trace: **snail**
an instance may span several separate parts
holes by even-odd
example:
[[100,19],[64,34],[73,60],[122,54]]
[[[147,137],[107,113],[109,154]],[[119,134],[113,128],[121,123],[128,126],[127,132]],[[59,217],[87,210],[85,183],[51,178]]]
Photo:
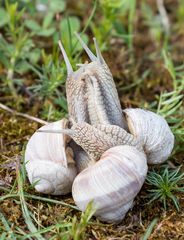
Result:
[[72,121],[73,126],[69,129],[53,130],[51,129],[47,130],[43,129],[37,130],[40,132],[57,134],[60,133],[69,135],[78,144],[82,147],[89,156],[86,163],[84,164],[85,160],[81,158],[78,164],[82,163],[85,168],[80,170],[80,172],[74,180],[72,188],[72,195],[76,204],[82,212],[86,208],[89,201],[93,200],[95,209],[96,211],[94,215],[98,217],[101,220],[108,222],[118,222],[122,220],[127,212],[133,205],[133,200],[140,190],[144,182],[147,172],[147,163],[146,156],[142,150],[142,143],[136,140],[134,136],[117,126],[111,125],[101,125],[93,126],[87,123],[76,123]]
[[[87,123],[73,123],[71,129],[66,128],[69,121],[65,119],[48,124],[40,128],[30,139],[27,145],[25,153],[25,160],[27,161],[26,168],[31,183],[38,182],[35,186],[36,190],[43,193],[56,195],[65,194],[71,191],[71,187],[78,170],[79,173],[84,169],[95,164],[100,158],[102,154],[112,147],[123,144],[128,144],[135,147],[140,151],[142,150],[142,143],[138,141],[129,133],[117,126],[109,125],[101,125],[93,126]],[[70,138],[66,137],[66,134],[72,137],[72,139],[84,149],[86,154],[85,156],[81,155],[75,165],[74,160],[75,154],[69,144],[71,140]],[[40,133],[42,132],[46,133],[46,135]],[[66,133],[61,135],[57,133]]]
[[165,120],[154,113],[140,109],[126,109],[122,111],[116,88],[110,71],[102,56],[95,37],[93,38],[96,51],[96,57],[90,50],[77,33],[76,34],[77,38],[90,58],[90,63],[79,64],[79,69],[74,72],[61,41],[59,44],[67,69],[66,92],[68,105],[69,119],[64,119],[41,127],[30,139],[27,145],[25,153],[26,169],[28,173],[28,177],[31,183],[36,183],[35,188],[38,192],[49,194],[58,195],[66,194],[72,191],[74,201],[81,211],[84,211],[89,201],[93,200],[96,211],[95,215],[101,220],[109,222],[118,222],[122,220],[127,212],[133,205],[134,199],[140,190],[144,182],[147,172],[147,162],[152,164],[164,162],[171,153],[174,142],[174,138]]
[[[74,179],[77,174],[75,163],[73,159],[73,152],[71,148],[66,145],[69,140],[68,136],[56,134],[42,134],[35,132],[30,139],[26,147],[25,156],[25,165],[28,175],[29,180],[31,183],[35,183],[35,189],[39,192],[47,194],[60,195],[70,193],[72,185]],[[62,120],[48,124],[40,128],[41,130],[52,129],[52,130],[56,129],[65,128],[67,125],[67,119]]]
[[148,159],[148,164],[159,164],[167,160],[171,153],[174,145],[174,136],[169,127],[165,119],[157,114],[154,113],[150,111],[137,108],[135,109],[130,108],[124,110],[125,117],[129,128],[130,133],[131,133],[138,139],[143,142],[143,147]]
[[[92,53],[82,40],[79,35],[76,35],[91,59],[91,63],[82,65],[77,71],[73,71],[72,67],[65,51],[60,41],[59,45],[63,55],[64,60],[66,64],[67,72],[66,90],[69,112],[69,116],[79,123],[85,121],[90,123],[114,123],[123,126],[123,120],[119,101],[116,88],[110,72],[102,57],[95,39],[94,40],[96,48],[97,57]],[[66,142],[66,138],[59,136],[58,134],[54,135],[49,133],[45,136],[37,132],[30,139],[26,148],[25,155],[26,167],[28,174],[29,181],[33,183],[37,182],[35,189],[39,192],[56,195],[65,194],[71,191],[71,185],[77,173],[77,169],[80,171],[93,163],[94,160],[89,158],[85,151],[78,145],[71,141]],[[94,110],[97,106],[91,106],[91,98],[93,98],[93,94],[88,94],[92,90],[89,82],[90,78],[94,79],[94,82],[98,81],[95,86],[100,84],[104,89],[103,82],[104,80],[107,85],[106,78],[104,77],[105,73],[108,77],[108,83],[113,91],[112,93],[107,91],[106,95],[109,94],[109,98],[112,98],[111,94],[113,93],[114,103],[112,105],[115,110],[114,116],[108,119],[106,109],[102,111],[102,107],[96,113]],[[66,121],[62,119],[61,121],[50,124],[41,128],[41,130],[45,130],[49,128],[53,130],[56,128],[59,129],[65,129],[66,125]],[[96,97],[96,103],[101,102],[100,93]],[[71,152],[75,151],[75,157],[76,163],[73,161]],[[70,156],[64,152],[70,148]],[[99,65],[102,65],[100,71],[99,70]],[[62,151],[56,150],[60,148],[62,149]],[[96,122],[93,120],[97,118]],[[70,160],[68,162],[68,156]],[[90,88],[91,90],[86,90]]]
[[140,190],[144,182],[147,172],[146,155],[142,152],[138,151],[135,147],[125,145],[123,146],[119,146],[113,147],[104,152],[99,160],[96,164],[91,167],[87,168],[77,175],[73,183],[72,190],[72,194],[75,202],[78,207],[83,211],[86,209],[88,202],[93,199],[93,203],[96,210],[95,215],[101,220],[108,222],[118,222],[122,220],[127,212],[133,205],[133,200]]

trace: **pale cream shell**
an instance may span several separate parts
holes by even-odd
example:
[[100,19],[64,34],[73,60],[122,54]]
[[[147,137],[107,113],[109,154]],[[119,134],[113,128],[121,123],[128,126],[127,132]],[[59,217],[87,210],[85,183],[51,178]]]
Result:
[[118,222],[122,220],[127,212],[132,206],[133,200],[140,190],[144,182],[147,172],[147,162],[145,154],[137,150],[135,147],[125,145],[123,146],[118,146],[111,148],[104,153],[99,161],[94,165],[82,171],[75,179],[73,183],[72,192],[73,197],[76,204],[80,210],[84,211],[88,203],[92,200],[94,201],[94,206],[96,209],[95,215],[101,220],[109,222]]
[[[51,194],[55,195],[66,194],[71,192],[72,183],[77,173],[74,161],[73,160],[73,154],[71,148],[66,148],[67,137],[61,134],[49,133],[35,132],[30,139],[27,145],[25,153],[25,158],[26,168],[28,175],[29,180],[32,184],[36,182],[35,189],[39,192],[47,194]],[[66,123],[65,119],[45,125],[39,129],[44,130],[58,130],[65,128]]]
[[174,144],[174,136],[169,127],[165,119],[157,114],[154,113],[150,111],[137,108],[136,109],[130,108],[124,110],[125,115],[128,125],[130,132],[141,141],[143,142],[143,147],[145,152],[147,156],[148,162],[150,164],[159,164],[167,160],[172,151]]

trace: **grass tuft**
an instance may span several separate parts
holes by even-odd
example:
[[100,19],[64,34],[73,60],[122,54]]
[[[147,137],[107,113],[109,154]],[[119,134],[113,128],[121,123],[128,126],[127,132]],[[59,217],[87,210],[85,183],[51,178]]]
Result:
[[176,194],[184,192],[184,182],[183,184],[184,178],[184,173],[180,172],[180,167],[178,168],[173,170],[167,169],[169,168],[162,169],[160,173],[155,172],[155,170],[150,171],[147,176],[146,181],[147,184],[151,186],[151,189],[148,190],[148,196],[151,200],[147,203],[149,204],[154,201],[158,200],[162,202],[165,210],[167,209],[167,203],[170,199],[174,204],[174,205],[179,212],[180,208],[180,207],[178,199],[176,195]]
[[75,217],[74,215],[72,222],[72,226],[69,232],[73,240],[79,240],[86,239],[85,236],[85,231],[88,225],[89,221],[95,212],[95,209],[93,205],[93,202],[90,202],[87,207],[84,213],[82,213],[80,221],[77,221],[76,215]]

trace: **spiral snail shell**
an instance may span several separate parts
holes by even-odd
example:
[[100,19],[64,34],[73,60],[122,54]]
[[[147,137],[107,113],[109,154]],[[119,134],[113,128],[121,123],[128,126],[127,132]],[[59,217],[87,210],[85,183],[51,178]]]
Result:
[[[27,145],[25,153],[26,168],[28,175],[29,181],[36,184],[35,189],[39,192],[47,194],[60,195],[66,194],[71,192],[72,183],[77,173],[76,167],[73,158],[73,152],[71,148],[67,147],[67,141],[69,141],[68,137],[64,135],[48,133],[42,134],[38,132],[35,132],[30,139]],[[40,130],[45,130],[50,129],[52,130],[57,129],[61,129],[65,128],[68,120],[64,119],[59,121],[46,125],[40,128]]]
[[124,110],[125,116],[130,132],[138,139],[143,142],[143,147],[146,153],[149,165],[150,164],[159,164],[167,160],[171,153],[174,145],[174,136],[169,127],[165,119],[157,114],[154,113],[150,111],[137,108],[135,109],[130,108]]
[[127,211],[132,207],[133,201],[136,196],[140,190],[144,182],[147,172],[147,168],[146,157],[144,153],[137,150],[135,147],[125,145],[123,146],[119,146],[113,147],[104,152],[101,157],[99,161],[94,165],[84,170],[75,178],[72,188],[72,194],[75,202],[78,207],[83,211],[84,211],[89,201],[93,199],[96,210],[95,215],[101,220],[109,222],[115,222],[119,221],[123,219]]

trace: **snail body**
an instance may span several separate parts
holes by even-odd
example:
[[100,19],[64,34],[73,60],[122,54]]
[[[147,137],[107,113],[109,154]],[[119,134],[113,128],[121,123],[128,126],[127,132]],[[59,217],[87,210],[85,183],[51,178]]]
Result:
[[[130,134],[123,129],[117,126],[111,125],[91,125],[85,122],[81,123],[77,123],[73,121],[72,126],[71,128],[59,130],[58,129],[57,133],[61,133],[69,135],[74,141],[76,143],[83,149],[88,156],[87,160],[83,155],[80,156],[82,157],[77,159],[77,165],[79,162],[83,163],[84,168],[83,167],[80,171],[94,164],[98,161],[103,153],[110,148],[115,146],[126,145],[133,146],[139,150],[140,151],[142,151],[142,142],[137,140],[132,134]],[[53,130],[49,130],[50,132]]]
[[101,53],[95,38],[94,37],[94,42],[96,50],[96,57],[90,50],[77,33],[76,34],[79,41],[88,55],[91,61],[91,63],[79,64],[79,70],[73,71],[72,67],[65,51],[60,41],[59,43],[67,68],[66,93],[67,97],[68,107],[69,116],[77,122],[87,122],[91,124],[101,124],[105,123],[119,126],[126,129],[126,124],[123,116],[119,99],[116,87],[111,73],[101,54]]

